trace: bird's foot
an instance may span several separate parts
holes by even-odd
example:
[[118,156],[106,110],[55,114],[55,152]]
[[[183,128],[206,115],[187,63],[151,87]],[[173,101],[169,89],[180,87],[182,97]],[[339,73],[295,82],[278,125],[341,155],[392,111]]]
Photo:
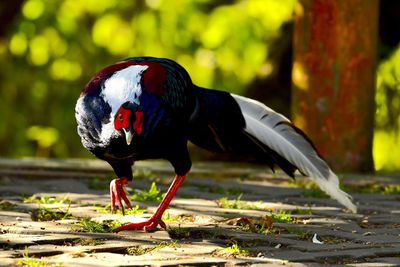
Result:
[[125,188],[125,187],[128,183],[128,179],[125,177],[121,177],[123,178],[117,178],[111,181],[110,184],[110,190],[111,206],[111,210],[113,214],[116,210],[116,206],[118,206],[124,216],[124,209],[123,202],[128,208],[132,208],[129,200],[126,195]]
[[116,229],[116,232],[118,232],[126,230],[137,230],[144,229],[146,232],[154,230],[158,225],[164,229],[166,229],[166,224],[160,219],[162,218],[157,218],[153,216],[149,219],[145,221],[137,223],[129,223],[122,226]]
[[186,176],[177,175],[171,185],[156,211],[153,216],[149,219],[145,221],[137,223],[129,223],[122,226],[116,229],[116,232],[127,230],[136,230],[143,229],[146,231],[150,231],[154,229],[159,225],[166,230],[166,224],[162,220],[162,215],[167,208],[170,203],[172,199],[183,182]]

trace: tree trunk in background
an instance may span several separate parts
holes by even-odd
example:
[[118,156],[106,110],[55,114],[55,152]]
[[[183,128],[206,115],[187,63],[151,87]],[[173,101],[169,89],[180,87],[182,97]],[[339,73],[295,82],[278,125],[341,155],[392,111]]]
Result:
[[292,111],[294,123],[308,134],[316,145],[318,150],[331,165],[334,170],[362,172],[373,171],[372,144],[375,106],[374,102],[375,90],[375,75],[378,23],[378,0],[300,0],[296,8],[296,17],[294,35],[294,57],[292,75]]
[[0,28],[0,37],[2,37],[6,35],[7,31],[11,31],[11,25],[13,24],[14,20],[19,13],[20,13],[21,7],[24,1],[22,0],[16,0],[14,1],[2,1],[0,4],[0,22],[2,26]]

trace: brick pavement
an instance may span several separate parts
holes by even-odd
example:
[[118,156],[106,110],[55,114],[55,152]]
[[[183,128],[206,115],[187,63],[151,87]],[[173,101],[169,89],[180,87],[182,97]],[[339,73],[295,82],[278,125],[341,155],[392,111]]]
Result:
[[[258,166],[197,163],[168,210],[167,231],[158,228],[155,232],[131,231],[116,233],[109,231],[102,233],[77,232],[75,224],[82,218],[87,217],[99,222],[112,219],[124,222],[143,219],[153,212],[158,204],[153,202],[133,202],[148,211],[142,214],[124,216],[100,212],[96,205],[106,205],[109,200],[107,185],[112,174],[108,166],[101,161],[80,161],[0,160],[0,266],[13,266],[23,259],[26,252],[33,261],[40,262],[45,266],[229,266],[233,265],[266,266],[284,265],[291,266],[347,265],[352,266],[400,266],[400,201],[399,188],[387,186],[400,184],[400,177],[347,175],[344,180],[350,189],[366,188],[365,192],[352,193],[359,208],[359,214],[352,214],[345,211],[334,201],[307,187],[308,183],[293,183],[282,174],[268,174],[265,169]],[[132,194],[134,189],[147,190],[153,180],[164,192],[167,188],[172,174],[169,165],[158,162],[137,163],[134,180],[130,185]],[[39,207],[52,211],[67,212],[70,216],[54,221],[37,221]],[[33,195],[55,197],[61,201],[51,204],[25,203],[20,197]],[[221,206],[220,198],[235,199],[239,208]],[[313,242],[314,234],[322,244]],[[388,193],[378,192],[377,185]],[[251,224],[238,225],[243,221]]]

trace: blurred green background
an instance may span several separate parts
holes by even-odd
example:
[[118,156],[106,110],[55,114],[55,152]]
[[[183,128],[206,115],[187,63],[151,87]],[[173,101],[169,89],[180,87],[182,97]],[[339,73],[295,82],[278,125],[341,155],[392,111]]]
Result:
[[[188,70],[194,82],[200,86],[220,89],[255,97],[288,116],[290,112],[290,100],[293,12],[296,7],[296,0],[239,0],[235,1],[185,0],[166,1],[158,0],[135,1],[95,0],[78,1],[74,0],[15,0],[0,3],[0,113],[0,157],[90,157],[89,153],[81,146],[76,130],[74,115],[75,102],[81,90],[93,74],[104,67],[127,57],[144,55],[170,58],[176,60]],[[374,156],[376,169],[386,171],[400,171],[400,47],[397,40],[399,32],[390,32],[390,14],[386,13],[385,18],[381,17],[379,63],[377,67],[376,120],[374,143]],[[381,0],[381,12],[400,10],[400,5]]]

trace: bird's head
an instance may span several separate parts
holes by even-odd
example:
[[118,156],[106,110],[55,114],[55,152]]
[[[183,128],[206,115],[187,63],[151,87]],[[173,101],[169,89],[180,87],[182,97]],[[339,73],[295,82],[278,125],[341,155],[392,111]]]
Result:
[[131,102],[127,101],[121,105],[116,114],[114,118],[114,130],[121,132],[125,135],[127,145],[130,145],[133,137],[135,136],[139,136],[142,134],[143,126],[143,111],[140,110],[139,106]]
[[166,70],[160,63],[139,59],[137,60],[126,60],[109,66],[98,72],[87,84],[81,94],[76,106],[76,118],[78,125],[78,132],[85,147],[91,150],[98,148],[105,148],[109,149],[112,143],[115,149],[122,150],[127,147],[120,147],[122,139],[125,137],[127,146],[131,149],[136,137],[147,134],[146,129],[143,125],[143,121],[146,99],[150,97],[156,98],[162,96],[166,79]]

